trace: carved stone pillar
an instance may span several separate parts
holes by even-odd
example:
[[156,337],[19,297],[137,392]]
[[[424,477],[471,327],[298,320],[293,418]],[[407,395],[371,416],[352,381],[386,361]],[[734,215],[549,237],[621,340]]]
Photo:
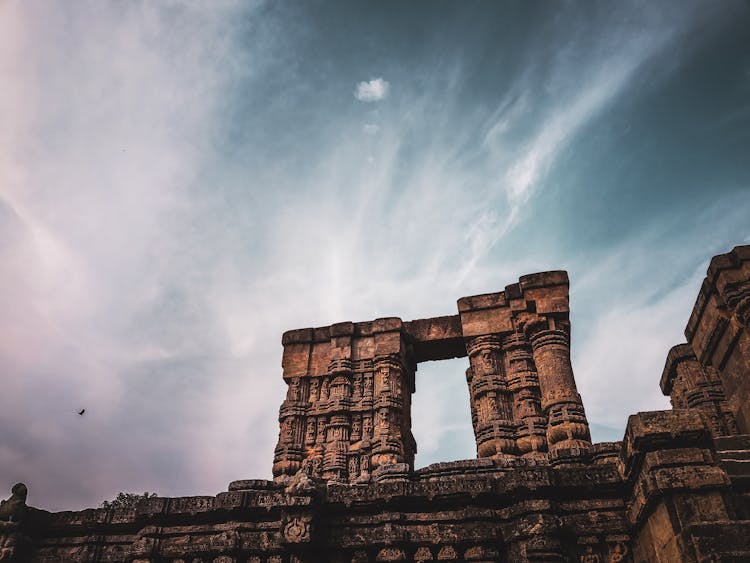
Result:
[[372,469],[384,465],[407,462],[411,464],[413,459],[413,452],[408,452],[403,438],[410,435],[410,421],[404,420],[404,398],[410,394],[406,387],[404,377],[405,368],[397,355],[390,355],[376,357],[374,361],[374,399],[373,403],[374,411]]
[[503,341],[503,345],[505,352],[505,371],[509,389],[512,393],[514,404],[514,417],[517,426],[516,435],[516,444],[517,450],[523,457],[537,457],[547,450],[546,430],[547,422],[542,412],[540,393],[539,380],[533,361],[531,348],[527,340],[520,333],[513,333],[506,336]]
[[503,363],[500,340],[495,336],[480,336],[467,340],[467,349],[471,367],[467,374],[469,380],[470,398],[472,405],[472,412],[476,413],[475,432],[478,456],[484,457],[511,455],[515,452],[515,424],[513,420],[511,395],[503,373]]
[[352,381],[353,377],[350,356],[350,338],[338,337],[338,347],[333,346],[336,341],[332,339],[332,356],[339,349],[338,357],[333,357],[328,368],[330,380],[329,389],[329,397],[326,411],[330,418],[326,427],[325,452],[323,466],[323,478],[327,480],[346,481],[348,473],[348,463],[347,456],[351,431],[349,414],[351,402]]
[[524,330],[531,343],[540,386],[542,411],[547,416],[547,444],[550,452],[565,448],[587,448],[591,443],[589,428],[581,398],[577,391],[570,358],[569,323],[562,321],[557,321],[553,318],[538,317],[524,323]]
[[[280,430],[278,443],[275,449],[275,453],[273,470],[275,475],[292,475],[301,469],[304,452],[304,441],[307,428],[305,416],[306,406],[303,401],[288,399],[282,403],[279,414]],[[300,385],[298,380],[296,385]]]
[[733,435],[738,433],[737,425],[733,414],[726,399],[721,381],[717,372],[713,367],[700,365],[691,347],[685,343],[673,347],[669,352],[660,383],[663,393],[670,396],[673,407],[678,408],[692,408],[700,410],[704,416],[712,434],[716,436]]

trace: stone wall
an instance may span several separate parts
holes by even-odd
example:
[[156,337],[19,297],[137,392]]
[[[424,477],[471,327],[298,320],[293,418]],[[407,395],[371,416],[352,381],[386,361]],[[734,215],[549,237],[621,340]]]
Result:
[[701,364],[716,370],[722,383],[727,400],[741,432],[750,434],[750,379],[747,375],[750,371],[750,246],[739,246],[728,253],[716,256],[712,259],[685,331],[687,341]]

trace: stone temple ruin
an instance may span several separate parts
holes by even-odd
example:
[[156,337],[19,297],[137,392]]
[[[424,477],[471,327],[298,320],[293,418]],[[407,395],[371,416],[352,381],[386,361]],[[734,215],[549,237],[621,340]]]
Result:
[[[273,462],[274,481],[248,480],[231,482],[227,491],[211,497],[146,498],[133,509],[99,509],[53,513],[26,506],[26,486],[17,484],[10,499],[0,504],[0,561],[75,561],[205,563],[257,563],[423,561],[604,562],[750,561],[750,245],[713,258],[685,332],[687,342],[670,349],[659,385],[672,398],[673,410],[632,414],[622,441],[592,444],[587,419],[571,368],[567,273],[549,272],[527,275],[501,292],[459,299],[457,315],[409,321],[391,318],[290,331],[283,335],[283,377],[289,390],[279,412],[280,432]],[[466,373],[478,458],[414,469],[415,442],[411,432],[411,399],[418,362],[468,356],[470,366]]]

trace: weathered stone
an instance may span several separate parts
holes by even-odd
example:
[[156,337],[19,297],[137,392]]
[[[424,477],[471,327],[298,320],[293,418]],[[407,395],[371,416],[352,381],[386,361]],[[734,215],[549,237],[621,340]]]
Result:
[[7,499],[0,502],[0,520],[12,522],[17,522],[23,519],[27,511],[26,502],[28,491],[26,485],[22,483],[17,483],[12,487],[11,496]]

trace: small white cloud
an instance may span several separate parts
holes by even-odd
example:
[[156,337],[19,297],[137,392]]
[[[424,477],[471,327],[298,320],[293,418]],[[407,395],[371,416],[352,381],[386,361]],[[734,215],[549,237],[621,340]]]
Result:
[[380,128],[380,126],[376,124],[371,123],[367,123],[363,125],[363,132],[368,135],[375,135],[379,132]]
[[354,95],[359,101],[368,102],[376,102],[385,99],[387,96],[389,88],[389,83],[381,78],[377,78],[369,81],[363,81],[358,84]]

